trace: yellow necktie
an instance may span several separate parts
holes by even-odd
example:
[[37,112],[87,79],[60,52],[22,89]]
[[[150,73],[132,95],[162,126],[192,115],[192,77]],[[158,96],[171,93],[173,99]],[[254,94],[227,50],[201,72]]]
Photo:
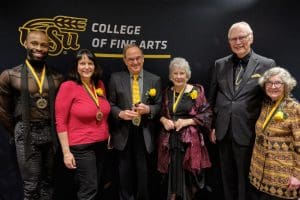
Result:
[[[132,86],[132,101],[133,105],[140,102],[140,92],[138,79],[138,75],[133,75]],[[139,126],[141,121],[141,117],[139,114],[139,116],[132,119],[132,123],[136,126]]]
[[138,75],[133,75],[132,86],[132,100],[133,104],[139,103],[140,101],[140,92],[138,79]]

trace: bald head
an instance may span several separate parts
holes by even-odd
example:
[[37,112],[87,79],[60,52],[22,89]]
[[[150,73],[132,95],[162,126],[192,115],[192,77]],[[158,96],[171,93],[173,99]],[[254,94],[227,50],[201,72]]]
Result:
[[29,38],[33,37],[38,36],[42,37],[49,42],[49,39],[47,35],[44,31],[38,30],[30,30],[32,31],[28,32],[26,39],[26,42]]
[[37,30],[34,30],[29,32],[26,39],[24,43],[24,46],[27,50],[27,59],[31,61],[35,60],[36,61],[44,61],[48,54],[49,48],[49,39],[45,32]]

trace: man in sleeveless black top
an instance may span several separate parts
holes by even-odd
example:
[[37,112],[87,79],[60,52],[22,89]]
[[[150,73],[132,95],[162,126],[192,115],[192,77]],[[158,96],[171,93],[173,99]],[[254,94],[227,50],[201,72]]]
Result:
[[54,103],[55,95],[59,85],[63,79],[62,75],[55,72],[46,65],[45,60],[48,54],[49,48],[49,40],[45,32],[35,30],[28,33],[24,46],[27,51],[27,57],[23,64],[13,68],[4,70],[0,76],[0,121],[5,128],[10,132],[15,141],[17,157],[20,173],[22,177],[24,192],[24,200],[30,200],[38,199],[41,200],[52,199],[52,176],[51,172],[53,168],[53,159],[57,142],[55,136],[53,115],[54,113]]

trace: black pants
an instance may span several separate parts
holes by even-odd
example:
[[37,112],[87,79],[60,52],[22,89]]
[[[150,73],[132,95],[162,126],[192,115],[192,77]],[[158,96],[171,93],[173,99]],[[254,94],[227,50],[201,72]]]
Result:
[[236,143],[232,137],[230,129],[227,134],[219,143],[219,148],[220,162],[222,178],[224,193],[225,200],[245,200],[249,199],[249,179],[248,179],[250,163],[251,162],[252,146],[242,146]]
[[75,177],[76,181],[75,181],[78,188],[77,192],[77,196],[78,200],[93,200],[97,198],[99,194],[98,193],[99,189],[99,185],[102,175],[103,164],[106,151],[106,140],[105,142],[101,142],[90,144],[86,144],[73,146],[72,145],[70,149],[75,159],[76,163]]
[[131,127],[130,134],[127,143],[123,151],[118,151],[119,176],[120,178],[120,190],[119,194],[120,196],[120,200],[149,200],[148,181],[148,169],[147,160],[148,154],[146,150],[143,134],[141,128],[137,127]]
[[[41,145],[29,144],[25,144],[24,139],[24,124],[21,122],[17,122],[15,129],[15,141],[17,158],[19,167],[20,173],[22,177],[24,193],[24,200],[36,200],[34,199],[43,200],[51,200],[53,191],[53,164],[54,156],[53,147],[51,143]],[[50,131],[50,127],[38,124],[31,123],[30,126],[29,134],[32,134],[34,132]],[[25,145],[29,145],[32,151],[32,155],[29,159],[25,159]]]

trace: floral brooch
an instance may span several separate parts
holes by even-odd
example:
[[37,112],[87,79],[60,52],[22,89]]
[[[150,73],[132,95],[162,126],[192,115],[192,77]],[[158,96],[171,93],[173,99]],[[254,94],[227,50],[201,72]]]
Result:
[[194,89],[187,95],[191,97],[190,98],[194,100],[195,99],[198,97],[198,93],[197,90]]
[[99,96],[103,96],[104,94],[103,89],[99,88],[96,89],[96,94]]
[[156,96],[156,89],[154,88],[152,88],[148,90],[146,94],[148,97],[152,97],[152,98]]
[[274,120],[277,121],[282,121],[286,119],[287,118],[287,114],[282,111],[283,110],[279,110],[275,113],[274,118]]

